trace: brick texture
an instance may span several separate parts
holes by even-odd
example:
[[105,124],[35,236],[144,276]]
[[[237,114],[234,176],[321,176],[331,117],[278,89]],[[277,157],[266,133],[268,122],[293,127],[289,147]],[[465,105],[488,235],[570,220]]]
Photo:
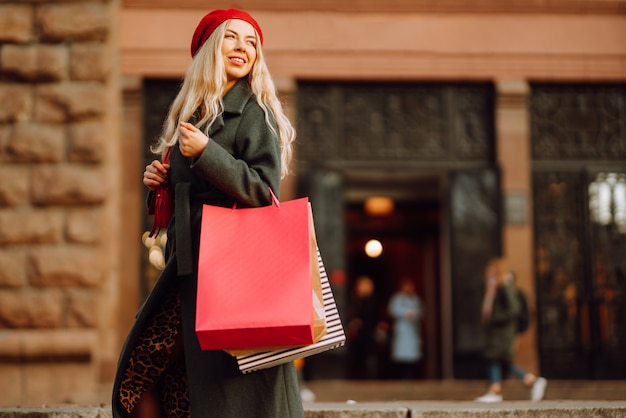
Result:
[[42,122],[65,122],[84,119],[94,117],[102,116],[105,111],[105,89],[100,83],[82,82],[70,83],[62,83],[38,86],[36,91],[37,109],[36,119]]
[[[30,171],[27,167],[20,165],[2,164],[4,165],[0,165],[0,208],[6,206],[17,206],[26,204],[29,202],[30,188]],[[0,139],[0,148],[2,143]]]
[[101,162],[104,156],[103,152],[105,145],[105,129],[99,121],[89,121],[72,124],[69,128],[69,160],[72,162],[97,163]]
[[41,31],[40,35],[43,41],[48,41],[105,40],[108,34],[110,25],[107,8],[105,4],[98,2],[81,2],[74,4],[54,4],[41,6],[37,11],[37,17],[36,19]]
[[67,78],[69,61],[67,47],[54,45],[7,45],[0,50],[0,61],[2,64],[1,70],[5,75],[12,76],[18,79],[30,81],[59,81]]
[[63,158],[65,147],[65,126],[60,124],[47,124],[19,123],[14,126],[13,131],[8,140],[5,147],[5,151],[7,158],[10,162],[35,162],[39,163],[50,162],[60,162]]
[[96,167],[77,165],[63,165],[48,167],[42,166],[34,169],[33,178],[33,193],[32,200],[34,204],[43,206],[60,205],[70,206],[103,203],[106,197],[106,183],[103,172]]
[[0,42],[5,42],[26,43],[32,39],[34,34],[34,11],[32,6],[24,4],[2,4],[0,7]]

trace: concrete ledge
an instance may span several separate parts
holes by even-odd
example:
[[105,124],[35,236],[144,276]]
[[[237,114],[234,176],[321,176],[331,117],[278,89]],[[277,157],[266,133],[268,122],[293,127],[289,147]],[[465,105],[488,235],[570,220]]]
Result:
[[313,403],[309,404],[305,404],[305,417],[308,418],[398,418],[407,418],[411,417],[409,408],[399,403],[357,403],[353,404],[339,403]]
[[[505,402],[497,404],[479,404],[472,402],[401,401],[380,403],[369,403],[365,402],[352,404],[340,403],[317,403],[305,404],[305,418],[312,418],[485,418],[545,418],[626,418],[626,401],[566,401],[547,401],[535,403],[525,401],[521,402]],[[64,406],[62,407],[27,408],[0,408],[0,418],[111,418],[111,411],[109,406],[95,407],[80,407]]]
[[83,418],[112,418],[111,407],[71,407],[54,407],[32,408],[0,408],[0,418]]

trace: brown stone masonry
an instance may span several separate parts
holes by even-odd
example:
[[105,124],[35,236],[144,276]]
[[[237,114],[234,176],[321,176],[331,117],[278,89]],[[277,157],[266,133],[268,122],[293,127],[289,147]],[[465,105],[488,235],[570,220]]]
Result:
[[0,3],[0,405],[31,405],[90,401],[97,391],[104,370],[114,363],[117,352],[115,333],[117,259],[115,239],[119,201],[112,192],[117,184],[119,91],[116,70],[112,63],[117,55],[115,24],[120,2],[114,0],[68,1],[8,0]]

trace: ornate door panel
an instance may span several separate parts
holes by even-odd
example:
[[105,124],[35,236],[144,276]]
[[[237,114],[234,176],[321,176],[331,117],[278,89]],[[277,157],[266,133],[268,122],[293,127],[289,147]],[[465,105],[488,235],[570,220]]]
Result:
[[531,120],[534,173],[535,245],[535,267],[537,284],[539,343],[542,373],[554,378],[626,378],[626,228],[626,88],[622,86],[555,86],[535,85],[531,99]]
[[414,167],[440,163],[447,168],[469,163],[483,165],[493,161],[493,88],[490,84],[385,83],[329,82],[299,82],[298,87],[298,150],[299,172],[318,166],[333,166],[339,169],[362,166],[372,169],[371,163],[385,163],[387,168],[410,165]]
[[598,378],[626,378],[626,307],[626,169],[622,172],[601,172],[588,179],[587,184],[590,226],[589,237],[589,252],[591,285],[589,309],[590,313],[591,351],[594,361],[594,376]]
[[535,258],[539,340],[541,372],[549,377],[570,378],[586,378],[589,370],[585,346],[589,346],[589,334],[583,330],[586,321],[581,318],[581,309],[588,309],[586,274],[584,229],[584,190],[580,173],[538,173],[534,174],[535,234]]
[[484,364],[482,360],[483,340],[483,326],[480,315],[484,289],[484,270],[488,259],[501,254],[501,238],[500,181],[498,172],[494,169],[453,171],[449,176],[450,228],[450,243],[453,319],[454,362],[455,378],[478,378],[484,375]]

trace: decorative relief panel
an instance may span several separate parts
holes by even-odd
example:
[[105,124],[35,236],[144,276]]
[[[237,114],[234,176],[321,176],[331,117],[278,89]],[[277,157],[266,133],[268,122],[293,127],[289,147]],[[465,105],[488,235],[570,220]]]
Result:
[[[583,233],[583,203],[580,198],[582,192],[580,173],[538,173],[534,174],[535,259],[538,303],[540,310],[539,321],[540,345],[544,355],[542,359],[550,364],[556,361],[563,361],[563,351],[574,354],[581,344],[578,325],[580,320],[578,315],[581,296],[584,292],[584,247],[580,237]],[[576,358],[570,358],[568,362],[574,362]],[[560,358],[551,358],[552,354]]]
[[613,160],[626,159],[626,85],[601,86],[563,85],[556,86],[536,84],[532,86],[530,105],[532,148],[533,158],[537,160],[562,159],[578,159],[582,160],[601,159]]
[[493,90],[491,84],[461,85],[378,83],[331,83],[303,82],[298,85],[298,112],[299,160],[313,163],[327,161],[491,161],[493,137]]
[[626,375],[626,360],[623,355],[626,345],[626,262],[624,256],[626,248],[626,172],[597,172],[571,171],[567,172],[538,172],[534,173],[535,231],[535,266],[537,285],[539,340],[542,374],[559,378],[574,378],[623,379]]

